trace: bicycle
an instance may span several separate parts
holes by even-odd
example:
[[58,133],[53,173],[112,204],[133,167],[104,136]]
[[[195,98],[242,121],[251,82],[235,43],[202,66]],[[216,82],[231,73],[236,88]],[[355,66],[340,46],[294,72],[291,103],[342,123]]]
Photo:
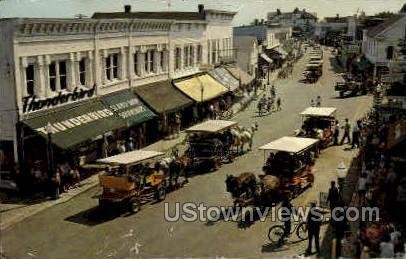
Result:
[[[284,225],[277,225],[270,227],[268,233],[268,238],[271,242],[272,243],[280,243],[282,242],[284,237],[285,237],[285,229]],[[297,237],[301,240],[304,240],[308,238],[307,226],[306,222],[301,222],[297,224],[291,229],[290,235],[294,233],[295,233]]]

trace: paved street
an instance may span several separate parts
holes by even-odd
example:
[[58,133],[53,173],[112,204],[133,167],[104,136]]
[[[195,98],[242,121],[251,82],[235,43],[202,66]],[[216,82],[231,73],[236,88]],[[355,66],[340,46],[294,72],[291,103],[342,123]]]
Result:
[[[307,242],[295,242],[294,238],[284,247],[274,250],[267,244],[267,230],[272,223],[270,217],[264,222],[258,221],[242,229],[236,222],[225,222],[220,220],[216,222],[165,222],[164,217],[164,202],[145,206],[138,214],[107,217],[98,215],[97,200],[98,189],[94,188],[78,196],[66,203],[58,205],[39,213],[8,229],[1,236],[4,253],[11,258],[132,258],[140,256],[144,258],[159,257],[199,257],[214,256],[237,257],[280,257],[304,253]],[[237,115],[234,119],[246,127],[256,121],[259,125],[259,130],[255,133],[254,150],[236,159],[234,163],[224,165],[216,172],[196,176],[190,179],[190,183],[183,188],[168,195],[165,201],[172,208],[176,202],[183,203],[188,202],[203,203],[207,206],[220,206],[233,205],[230,195],[226,193],[224,180],[227,174],[237,174],[247,171],[254,171],[260,174],[264,161],[263,151],[256,150],[259,146],[272,140],[287,135],[292,135],[295,129],[300,127],[301,121],[298,113],[310,104],[310,100],[318,95],[322,97],[322,106],[333,106],[338,108],[337,115],[341,122],[347,117],[352,121],[365,114],[371,104],[371,96],[363,96],[344,99],[338,99],[333,86],[337,77],[330,64],[331,54],[325,50],[323,77],[315,84],[305,84],[301,82],[306,57],[295,65],[292,78],[276,81],[277,93],[282,98],[282,111],[261,117],[256,117],[256,102],[252,103],[247,109]],[[313,187],[294,200],[294,205],[304,205],[313,200],[318,199],[319,192],[328,190],[330,180],[336,179],[335,169],[339,161],[344,160],[348,165],[356,151],[346,151],[344,146],[325,149],[316,162],[315,171],[315,182]]]

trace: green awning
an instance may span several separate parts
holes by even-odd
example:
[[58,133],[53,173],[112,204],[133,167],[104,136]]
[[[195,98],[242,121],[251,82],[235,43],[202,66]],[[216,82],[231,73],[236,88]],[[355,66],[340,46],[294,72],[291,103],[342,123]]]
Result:
[[150,84],[139,86],[135,88],[135,92],[139,95],[141,99],[149,105],[155,112],[160,113],[168,113],[176,111],[188,106],[194,102],[186,96],[172,85],[170,81],[166,80]]
[[101,97],[102,102],[119,116],[127,122],[128,126],[135,125],[142,123],[151,119],[156,116],[134,93],[129,90],[125,90]]
[[50,111],[36,114],[22,121],[25,124],[43,137],[47,137],[47,126],[49,122],[51,126],[50,128],[52,133],[51,138],[53,143],[57,146],[63,149],[67,149],[100,135],[106,132],[126,126],[125,121],[117,116],[111,109],[105,107],[99,99],[92,99],[79,103],[75,103],[71,105],[66,105]]

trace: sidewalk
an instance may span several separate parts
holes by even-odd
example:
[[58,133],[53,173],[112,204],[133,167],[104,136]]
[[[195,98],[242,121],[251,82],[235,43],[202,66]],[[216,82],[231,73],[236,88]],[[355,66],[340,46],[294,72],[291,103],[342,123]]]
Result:
[[[98,185],[98,175],[96,174],[80,182],[79,187],[72,189],[65,193],[62,193],[58,200],[36,200],[16,203],[0,204],[0,232],[19,222],[44,210],[53,206],[67,202],[76,196],[87,191],[92,188]],[[151,150],[163,152],[170,152],[172,148],[184,143],[186,135],[186,132],[181,132],[178,137],[169,139],[162,139],[142,149]],[[240,102],[235,104],[232,106],[233,116],[245,108],[255,97],[253,92],[249,95],[244,97]],[[274,71],[271,77],[272,79],[276,77],[278,71]],[[260,89],[257,94],[261,93]]]

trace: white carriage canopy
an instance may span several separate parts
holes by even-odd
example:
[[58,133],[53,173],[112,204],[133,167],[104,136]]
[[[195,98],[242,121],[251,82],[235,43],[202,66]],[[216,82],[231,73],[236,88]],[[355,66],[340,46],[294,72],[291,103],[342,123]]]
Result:
[[292,137],[286,136],[259,147],[260,150],[265,150],[282,151],[290,153],[298,153],[307,149],[311,147],[316,144],[319,140],[317,139],[310,138]]
[[225,130],[234,126],[237,125],[237,122],[224,120],[209,120],[193,126],[185,130],[189,133],[195,132],[210,133],[220,132],[219,131]]
[[164,153],[156,151],[135,150],[135,151],[126,152],[124,153],[105,158],[97,160],[98,162],[107,164],[126,165],[134,164],[143,162],[143,161],[157,157],[163,155]]
[[336,111],[336,108],[332,107],[308,107],[303,111],[299,114],[303,116],[316,117],[333,117]]

